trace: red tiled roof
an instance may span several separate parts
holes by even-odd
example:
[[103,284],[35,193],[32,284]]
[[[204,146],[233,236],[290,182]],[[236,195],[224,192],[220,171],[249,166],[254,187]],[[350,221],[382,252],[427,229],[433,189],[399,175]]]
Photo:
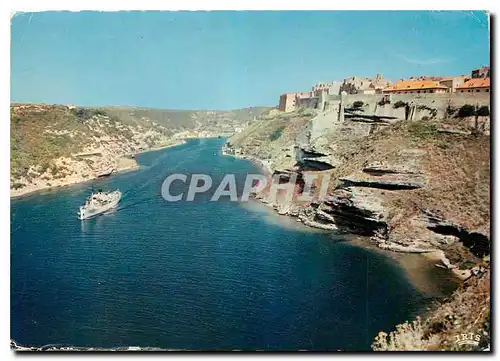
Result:
[[387,91],[409,91],[413,90],[432,89],[448,89],[444,86],[441,86],[437,81],[421,80],[403,80],[405,81],[400,81],[391,86],[387,87],[382,90]]
[[474,78],[469,80],[463,84],[457,87],[457,89],[461,89],[480,88],[489,88],[490,86],[490,79],[489,77],[487,78]]

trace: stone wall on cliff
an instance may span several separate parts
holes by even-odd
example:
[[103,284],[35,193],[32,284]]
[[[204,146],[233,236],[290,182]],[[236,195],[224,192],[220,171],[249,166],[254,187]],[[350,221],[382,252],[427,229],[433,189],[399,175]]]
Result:
[[[363,102],[365,112],[371,114],[382,116],[393,116],[399,119],[405,119],[405,107],[394,108],[394,104],[398,102],[407,103],[417,107],[433,109],[437,110],[436,118],[444,118],[448,107],[459,108],[466,104],[482,106],[490,106],[490,93],[444,93],[442,94],[390,94],[390,102],[381,106],[382,100],[386,95],[348,94],[342,100],[347,104],[352,104],[357,101]],[[418,120],[425,116],[431,115],[423,111],[414,120]]]

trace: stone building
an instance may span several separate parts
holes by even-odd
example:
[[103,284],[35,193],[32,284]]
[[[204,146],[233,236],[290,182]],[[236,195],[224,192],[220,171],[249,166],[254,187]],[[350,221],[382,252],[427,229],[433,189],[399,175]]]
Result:
[[439,84],[446,87],[448,92],[452,93],[455,92],[457,88],[470,78],[463,75],[459,76],[453,77],[445,77],[440,80],[439,79]]
[[382,93],[382,90],[391,84],[391,81],[383,78],[382,74],[377,74],[375,78],[354,77],[346,78],[340,87],[340,92],[345,92],[348,94],[378,94]]
[[490,67],[486,66],[483,66],[483,67],[476,69],[471,72],[471,76],[473,79],[480,78],[489,78],[490,76]]
[[329,95],[339,95],[340,93],[340,88],[342,84],[342,82],[338,81],[333,81],[329,83],[319,83],[315,84],[312,88],[312,92],[316,94],[319,91],[326,90]]
[[393,82],[388,79],[384,79],[382,75],[383,74],[377,74],[375,78],[371,78],[371,83],[368,88],[370,89],[374,89],[376,94],[381,94],[384,88],[391,85],[392,83]]
[[287,93],[283,94],[280,96],[279,105],[278,109],[284,112],[290,112],[296,109],[297,107],[297,101],[300,99],[305,99],[310,98],[313,96],[312,92],[299,92],[295,93]]
[[370,84],[368,88],[366,89],[360,90],[360,92],[359,93],[367,95],[372,95],[377,94],[378,91],[373,84]]
[[295,98],[296,94],[294,93],[285,93],[280,96],[279,105],[279,109],[282,111],[286,112],[293,111],[295,108]]

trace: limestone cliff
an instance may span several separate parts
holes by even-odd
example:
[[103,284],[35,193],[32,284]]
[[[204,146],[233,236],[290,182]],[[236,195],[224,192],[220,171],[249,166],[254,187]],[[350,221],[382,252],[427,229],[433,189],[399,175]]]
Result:
[[[349,118],[340,119],[336,110],[323,112],[309,109],[290,113],[279,113],[265,117],[227,141],[227,149],[234,154],[256,158],[266,163],[272,173],[297,174],[299,178],[307,174],[328,175],[331,179],[326,200],[309,204],[281,204],[278,198],[272,206],[279,210],[285,205],[291,214],[307,223],[340,231],[368,235],[382,248],[405,252],[426,252],[441,248],[455,263],[466,261],[466,257],[481,257],[489,253],[490,201],[489,195],[490,157],[489,145],[490,137],[484,134],[442,132],[442,128],[460,127],[459,119],[406,121],[394,119],[383,123]],[[458,256],[454,245],[458,242],[466,246],[470,254]],[[259,194],[260,198],[266,200],[266,194]]]
[[[230,153],[264,160],[273,173],[303,179],[309,174],[316,174],[318,180],[312,187],[314,198],[309,202],[299,202],[295,196],[292,201],[269,197],[266,190],[255,196],[282,214],[287,214],[310,226],[342,233],[353,233],[367,236],[380,248],[400,252],[424,253],[435,252],[441,256],[438,266],[450,269],[464,279],[472,276],[472,270],[490,254],[490,132],[470,128],[469,123],[458,117],[436,118],[408,121],[396,117],[358,116],[356,110],[350,112],[341,105],[324,110],[310,109],[271,115],[228,140],[226,149]],[[318,197],[321,177],[331,177],[325,199]],[[299,183],[295,190],[297,195],[301,194],[304,185]],[[483,314],[480,323],[488,317]],[[352,103],[344,107],[353,109]]]

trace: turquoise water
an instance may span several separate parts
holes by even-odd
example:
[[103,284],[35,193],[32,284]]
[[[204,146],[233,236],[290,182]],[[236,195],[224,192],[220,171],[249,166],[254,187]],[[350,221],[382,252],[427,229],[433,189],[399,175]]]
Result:
[[[160,195],[162,181],[173,172],[208,173],[220,180],[226,172],[236,174],[238,179],[257,169],[249,162],[219,155],[223,139],[192,140],[178,147],[137,155],[141,170],[114,176],[106,180],[77,185],[13,200],[11,208],[11,337],[19,343],[33,345],[58,344],[81,346],[108,347],[132,345],[182,349],[367,350],[378,331],[392,329],[394,325],[420,312],[425,298],[409,283],[401,269],[389,259],[350,244],[328,233],[291,225],[264,211],[260,205],[242,204],[227,201],[209,202],[207,196],[197,197],[194,202],[167,203]],[[119,210],[82,222],[76,218],[76,210],[91,190],[91,185],[110,190],[118,188],[125,193]]]

